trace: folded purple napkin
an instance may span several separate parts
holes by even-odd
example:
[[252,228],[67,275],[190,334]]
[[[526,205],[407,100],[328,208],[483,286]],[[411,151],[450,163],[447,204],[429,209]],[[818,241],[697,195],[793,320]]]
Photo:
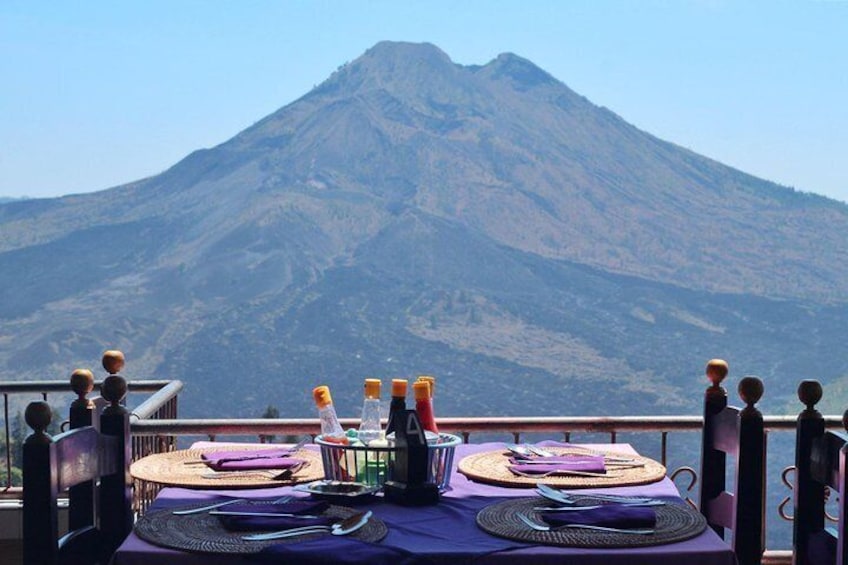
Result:
[[290,449],[271,449],[267,450],[252,450],[226,451],[207,453],[201,455],[202,460],[212,469],[221,471],[228,470],[285,469],[303,463],[302,459],[292,458]]
[[618,504],[607,504],[600,507],[580,510],[541,513],[543,520],[552,527],[561,526],[567,524],[575,524],[592,525],[625,529],[652,528],[656,525],[656,514],[654,508],[622,505]]
[[[554,457],[536,458],[533,459],[534,463],[528,463],[526,460],[511,458],[510,470],[531,474],[542,474],[555,471],[583,471],[597,473],[605,473],[606,469],[603,456],[585,455],[563,455]],[[535,463],[535,461],[544,461],[544,463]]]
[[218,510],[224,512],[280,513],[319,517],[315,518],[301,518],[289,516],[231,516],[219,515],[218,517],[225,528],[232,531],[271,531],[304,526],[333,524],[336,519],[329,517],[320,516],[328,507],[330,503],[323,501],[300,500],[285,503],[251,504],[231,504]]
[[293,543],[274,544],[248,558],[252,561],[268,563],[296,563],[300,565],[326,565],[367,563],[371,565],[409,565],[422,563],[419,558],[405,550],[364,542],[351,537],[331,536],[322,537]]

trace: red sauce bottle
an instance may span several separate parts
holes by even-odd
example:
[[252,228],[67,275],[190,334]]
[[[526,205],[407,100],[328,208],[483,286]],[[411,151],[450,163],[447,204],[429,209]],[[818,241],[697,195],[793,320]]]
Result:
[[430,391],[430,383],[426,381],[418,381],[413,384],[414,393],[416,404],[416,411],[421,424],[424,429],[438,434],[438,429],[435,421],[432,402],[432,397]]

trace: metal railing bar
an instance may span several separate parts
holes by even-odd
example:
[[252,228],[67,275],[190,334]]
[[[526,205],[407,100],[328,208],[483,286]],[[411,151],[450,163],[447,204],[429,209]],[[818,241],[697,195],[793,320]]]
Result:
[[[647,417],[459,417],[438,418],[440,430],[459,433],[463,435],[483,432],[530,433],[538,432],[563,433],[569,441],[573,432],[603,432],[613,434],[628,432],[659,432],[700,431],[703,426],[703,418],[696,416],[653,416]],[[316,418],[264,419],[181,419],[139,420],[131,423],[132,434],[141,435],[210,435],[304,434],[315,435],[320,433],[320,421]],[[778,430],[794,430],[796,423],[795,416],[764,416],[764,426],[767,431]],[[842,428],[841,416],[825,416],[825,423],[828,428]],[[341,418],[342,427],[357,427],[360,421],[355,418]]]
[[165,386],[159,389],[133,410],[131,416],[140,420],[144,420],[152,417],[161,409],[168,406],[171,401],[182,391],[184,384],[178,380],[168,381]]
[[[45,394],[53,392],[70,393],[71,391],[68,380],[63,380],[29,381],[7,382],[0,383],[0,393],[6,394],[29,393],[38,393]],[[155,392],[173,382],[173,380],[129,380],[128,378],[127,382],[130,392]],[[97,380],[94,387],[99,387],[103,380]]]

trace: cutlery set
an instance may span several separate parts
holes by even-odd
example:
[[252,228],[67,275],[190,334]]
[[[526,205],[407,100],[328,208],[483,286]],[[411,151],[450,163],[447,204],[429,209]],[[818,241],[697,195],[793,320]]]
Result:
[[[315,525],[284,529],[279,531],[241,536],[245,541],[259,541],[279,539],[317,533],[328,533],[332,535],[341,536],[350,534],[365,526],[373,514],[370,510],[369,511],[356,513],[331,525]],[[231,504],[247,502],[247,499],[233,499],[226,501],[192,509],[171,511],[175,515],[188,515],[202,513],[208,511],[210,515],[225,516],[283,517],[293,518],[314,519],[319,516],[301,514],[262,512],[236,511],[217,510]],[[283,504],[291,501],[295,497],[287,495],[271,502],[275,504]]]
[[[507,444],[506,449],[518,458],[516,462],[522,465],[547,465],[556,464],[549,459],[563,456],[531,444]],[[522,477],[541,479],[552,476],[579,476],[612,478],[621,477],[619,473],[608,472],[584,471],[579,469],[556,469],[542,473],[533,473],[510,468],[511,472]],[[607,454],[603,454],[605,466],[617,470],[621,470],[640,467],[644,467],[645,463],[636,459]],[[588,455],[599,455],[596,451],[582,450]],[[571,463],[571,465],[579,465],[579,463]]]
[[[275,450],[273,454],[269,455],[263,454],[262,451],[258,450],[253,454],[245,456],[228,458],[224,459],[219,459],[218,462],[229,462],[240,461],[257,460],[273,458],[278,458],[294,454],[310,442],[310,438],[307,437],[299,441],[298,443],[282,452]],[[199,460],[191,460],[183,462],[184,465],[204,465],[208,462],[200,458]]]
[[509,451],[522,458],[543,457],[554,457],[555,454],[543,448],[530,444],[508,444],[506,447]]
[[562,505],[571,506],[579,505],[581,500],[592,499],[611,503],[628,504],[645,504],[655,502],[664,503],[655,499],[644,497],[636,497],[596,494],[576,494],[557,489],[545,484],[541,483],[536,486],[536,492],[540,495],[552,501]]
[[[583,511],[601,508],[604,504],[597,504],[581,505],[581,501],[592,500],[628,507],[652,507],[665,505],[665,501],[644,497],[634,497],[598,494],[574,494],[539,483],[536,489],[537,494],[559,505],[554,507],[533,507],[534,511],[554,512]],[[641,535],[653,534],[655,530],[648,528],[615,528],[604,526],[585,524],[564,524],[553,528],[533,521],[528,515],[519,512],[518,517],[524,524],[538,531],[549,531],[561,528],[576,528]]]
[[565,469],[558,469],[549,471],[542,473],[531,473],[514,469],[509,469],[513,474],[527,478],[540,479],[546,478],[552,476],[584,476],[591,477],[614,478],[620,477],[620,474],[612,473],[603,473]]
[[281,471],[269,470],[245,470],[223,471],[216,471],[200,474],[201,478],[208,479],[213,479],[249,478],[253,477],[258,478],[266,478],[270,480],[287,480],[304,467],[305,463],[301,463],[290,467]]
[[317,533],[328,533],[332,535],[339,536],[347,535],[356,531],[365,525],[372,515],[372,511],[356,513],[329,526],[320,525],[306,526],[299,528],[292,528],[280,531],[242,536],[242,539],[249,541],[262,541],[279,539]]
[[[176,510],[171,513],[175,515],[187,515],[199,513],[212,510],[232,504],[247,502],[247,500],[239,498],[240,499],[234,499],[197,508],[184,510]],[[291,501],[294,497],[291,495],[286,495],[273,501],[272,504],[282,504]]]

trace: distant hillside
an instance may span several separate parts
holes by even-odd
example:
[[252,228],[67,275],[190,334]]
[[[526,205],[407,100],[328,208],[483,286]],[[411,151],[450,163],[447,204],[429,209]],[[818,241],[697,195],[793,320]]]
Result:
[[132,375],[181,378],[190,384],[180,408],[190,415],[255,415],[275,403],[285,417],[313,414],[309,392],[315,384],[330,383],[343,415],[354,415],[361,400],[361,379],[427,373],[440,377],[439,411],[454,414],[691,413],[704,386],[702,367],[711,356],[727,357],[735,375],[755,373],[766,379],[766,405],[788,406],[799,378],[816,377],[828,382],[848,377],[844,340],[848,309],[848,205],[763,181],[656,138],[595,105],[525,59],[505,53],[483,66],[459,66],[432,44],[379,43],[310,92],[215,148],[196,151],[161,175],[98,193],[9,203],[0,208],[0,379],[61,377],[77,365],[92,365],[107,346],[125,350]]

